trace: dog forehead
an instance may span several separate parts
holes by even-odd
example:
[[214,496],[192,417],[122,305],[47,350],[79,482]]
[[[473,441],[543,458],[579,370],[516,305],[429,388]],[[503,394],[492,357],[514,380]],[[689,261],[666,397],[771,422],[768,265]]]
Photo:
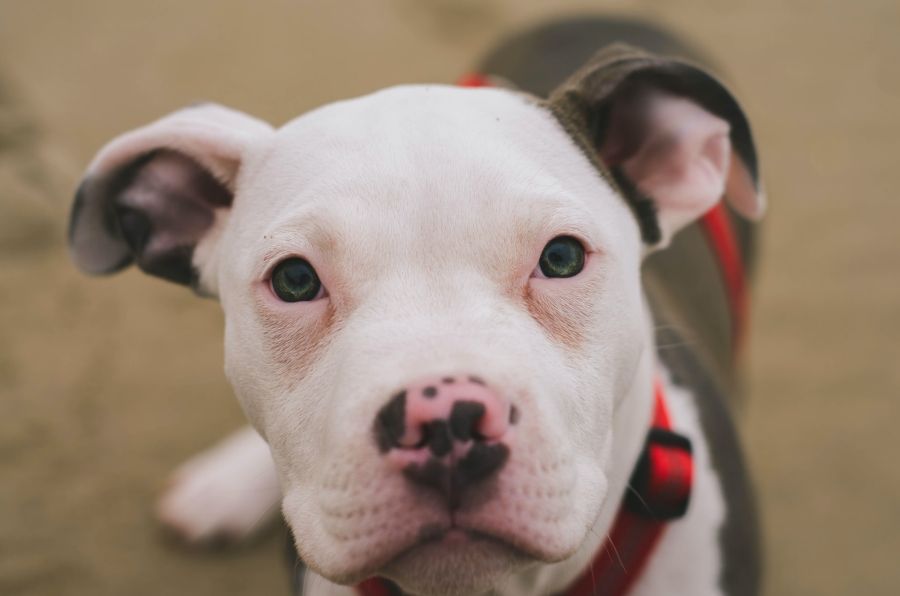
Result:
[[[464,88],[441,85],[405,85],[386,89],[358,98],[332,103],[295,119],[277,131],[275,142],[280,151],[291,147],[316,145],[326,151],[339,150],[343,153],[358,152],[384,156],[383,148],[414,147],[418,151],[424,148],[456,147],[456,143],[470,144],[476,141],[500,141],[518,146],[527,145],[528,139],[547,132],[547,128],[558,129],[548,111],[541,107],[535,98],[507,90],[488,88]],[[477,151],[480,145],[470,145],[469,149]]]
[[333,103],[295,119],[277,131],[264,153],[252,185],[266,193],[266,202],[280,209],[283,202],[332,201],[341,195],[383,201],[392,195],[391,190],[419,190],[425,199],[439,198],[429,190],[462,184],[477,178],[477,183],[516,191],[517,186],[533,189],[538,187],[579,197],[596,196],[599,188],[612,192],[591,162],[584,157],[550,112],[530,96],[500,89],[472,89],[435,85],[393,87],[361,98]]
[[506,90],[423,85],[394,87],[364,97],[330,104],[300,117],[279,129],[251,167],[243,197],[236,201],[237,211],[247,210],[249,217],[241,217],[241,227],[255,238],[287,238],[288,243],[310,231],[333,231],[340,238],[365,236],[357,242],[372,242],[389,236],[395,246],[402,237],[418,239],[436,231],[444,238],[470,238],[486,234],[518,238],[539,235],[556,222],[580,221],[586,236],[635,236],[629,210],[551,114],[537,99]]

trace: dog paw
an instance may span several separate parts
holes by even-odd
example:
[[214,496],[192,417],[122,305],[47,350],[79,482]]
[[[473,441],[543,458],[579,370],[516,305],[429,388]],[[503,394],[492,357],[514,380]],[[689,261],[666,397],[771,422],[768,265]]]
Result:
[[277,516],[280,499],[280,490],[275,469],[268,446],[258,434],[248,427],[235,433],[213,447],[187,461],[174,472],[156,507],[156,514],[161,523],[188,544],[231,543],[241,542],[265,526]]

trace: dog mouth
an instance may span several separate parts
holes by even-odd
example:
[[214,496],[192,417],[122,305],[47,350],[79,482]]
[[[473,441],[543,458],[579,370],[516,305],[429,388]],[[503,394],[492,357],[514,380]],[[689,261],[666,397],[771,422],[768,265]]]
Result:
[[[464,528],[458,525],[443,526],[439,524],[427,524],[420,529],[419,538],[414,544],[401,551],[397,556],[401,556],[413,549],[429,544],[444,544],[450,546],[463,545],[478,540],[486,540],[506,544],[505,541],[493,535],[480,531]],[[509,544],[509,548],[516,548]]]
[[539,553],[533,552],[529,548],[510,539],[488,531],[465,527],[451,521],[449,524],[432,523],[423,525],[419,530],[417,539],[410,544],[398,547],[377,565],[378,570],[373,573],[400,568],[410,563],[416,566],[444,567],[451,561],[470,552],[493,553],[501,554],[505,559],[532,562],[541,558]]
[[498,567],[507,572],[516,567],[534,562],[538,557],[509,540],[494,534],[457,525],[427,524],[420,529],[418,539],[408,546],[400,548],[378,567],[377,574],[393,579],[422,575],[423,569],[431,570],[428,575],[437,576],[445,575],[456,576],[464,569],[468,573],[478,573],[478,567],[489,568]]

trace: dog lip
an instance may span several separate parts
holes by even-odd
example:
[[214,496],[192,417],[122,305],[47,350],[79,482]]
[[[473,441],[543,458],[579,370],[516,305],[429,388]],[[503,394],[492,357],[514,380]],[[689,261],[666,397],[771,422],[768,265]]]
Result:
[[396,544],[381,551],[382,556],[371,559],[351,569],[347,569],[332,579],[341,583],[352,584],[380,574],[383,569],[412,554],[418,549],[427,545],[439,545],[443,543],[448,547],[463,545],[467,542],[486,541],[506,549],[518,558],[550,562],[548,558],[542,555],[538,549],[491,532],[459,525],[451,521],[447,523],[435,523],[423,524],[414,540]]
[[548,557],[546,553],[542,552],[539,545],[529,544],[527,540],[519,539],[515,536],[510,536],[506,533],[495,532],[488,529],[477,529],[468,527],[456,526],[458,529],[462,530],[469,536],[473,538],[487,540],[504,546],[520,556],[543,562],[555,562],[556,558]]
[[387,557],[378,562],[374,567],[382,568],[410,554],[417,549],[427,544],[435,544],[443,542],[447,544],[459,544],[469,541],[484,540],[500,545],[512,551],[519,556],[536,559],[541,559],[537,554],[522,546],[500,536],[486,531],[469,528],[452,523],[448,524],[433,523],[423,525],[419,531],[417,539],[407,546],[399,547]]

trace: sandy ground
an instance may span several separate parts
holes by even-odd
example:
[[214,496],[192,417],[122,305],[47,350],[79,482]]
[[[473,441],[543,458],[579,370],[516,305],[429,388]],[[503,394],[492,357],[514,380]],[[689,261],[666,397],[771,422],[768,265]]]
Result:
[[746,376],[750,393],[741,424],[761,495],[767,539],[768,592],[774,595],[897,594],[900,588],[900,474],[897,467],[898,338],[900,334],[900,203],[894,194],[900,185],[900,5],[896,1],[832,2],[761,0],[739,4],[678,1],[609,2],[466,0],[199,2],[0,1],[0,595],[283,594],[287,587],[277,530],[236,552],[190,553],[166,541],[152,520],[152,503],[170,468],[239,424],[241,415],[221,374],[221,316],[216,304],[132,271],[112,279],[90,280],[72,270],[62,242],[66,210],[81,170],[98,146],[115,134],[199,99],[214,99],[279,123],[319,104],[400,82],[452,80],[503,32],[561,11],[602,10],[645,16],[683,32],[720,59],[755,124],[772,207],[765,229]]

